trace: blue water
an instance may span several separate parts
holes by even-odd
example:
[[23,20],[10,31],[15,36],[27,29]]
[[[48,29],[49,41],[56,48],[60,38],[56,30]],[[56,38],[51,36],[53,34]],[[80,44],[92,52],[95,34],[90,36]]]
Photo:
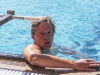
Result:
[[[15,11],[15,15],[22,16],[48,16],[52,17],[56,25],[56,31],[54,39],[55,44],[62,47],[65,46],[66,46],[73,49],[74,50],[78,51],[79,53],[89,55],[89,57],[94,59],[100,61],[100,0],[55,0],[20,0],[22,1],[16,0],[0,0],[0,14],[6,14],[6,11],[9,10],[13,10]],[[30,28],[31,22],[22,20],[12,20],[2,26],[0,26],[0,52],[10,53],[17,54],[22,54],[22,52],[25,46],[29,44],[33,43],[33,41],[31,38],[30,32]],[[67,58],[75,60],[76,59],[78,59],[79,58],[74,56],[76,55],[71,55],[59,53],[60,49],[56,54],[56,56]]]

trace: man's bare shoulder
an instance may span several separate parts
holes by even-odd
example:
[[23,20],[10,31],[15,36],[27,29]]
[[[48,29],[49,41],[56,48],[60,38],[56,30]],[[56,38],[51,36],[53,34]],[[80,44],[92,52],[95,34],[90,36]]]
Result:
[[24,52],[30,52],[38,54],[39,53],[40,54],[41,53],[40,49],[37,45],[31,44],[27,45],[24,49]]
[[32,49],[30,50],[35,49],[40,48],[38,46],[33,44],[31,44],[27,45],[24,49]]

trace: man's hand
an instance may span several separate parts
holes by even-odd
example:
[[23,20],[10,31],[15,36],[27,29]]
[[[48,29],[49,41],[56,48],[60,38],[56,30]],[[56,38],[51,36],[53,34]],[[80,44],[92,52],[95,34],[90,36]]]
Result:
[[94,71],[96,70],[91,68],[94,67],[100,67],[100,63],[95,61],[91,59],[81,59],[77,61],[75,61],[75,65],[74,69],[76,70],[85,71]]

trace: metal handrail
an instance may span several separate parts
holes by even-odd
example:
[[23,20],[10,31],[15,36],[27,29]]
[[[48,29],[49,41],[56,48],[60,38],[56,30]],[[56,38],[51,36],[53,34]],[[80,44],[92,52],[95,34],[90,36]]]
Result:
[[14,19],[27,20],[32,22],[36,21],[35,22],[40,19],[38,18],[40,17],[35,17],[23,16],[17,16],[15,15],[15,11],[11,10],[7,10],[7,14],[6,15],[2,14],[0,14],[0,26],[9,21]]
[[[24,16],[20,16],[12,15],[12,19],[18,19],[23,20],[34,21],[38,19],[38,17],[34,17]],[[0,14],[0,18],[6,16],[1,14]]]

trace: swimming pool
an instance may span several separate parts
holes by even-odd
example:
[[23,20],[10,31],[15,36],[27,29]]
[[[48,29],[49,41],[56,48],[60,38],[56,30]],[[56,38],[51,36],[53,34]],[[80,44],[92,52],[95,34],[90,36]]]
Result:
[[[62,47],[65,46],[66,46],[75,50],[83,54],[84,53],[88,55],[89,55],[89,57],[94,59],[100,61],[100,4],[100,0],[65,0],[47,0],[20,0],[22,1],[16,0],[7,0],[9,1],[4,0],[0,0],[0,14],[6,14],[6,11],[9,10],[14,10],[16,15],[23,16],[43,16],[47,15],[52,17],[56,24],[56,31],[54,39],[54,41],[57,45]],[[25,46],[34,42],[33,41],[31,38],[30,33],[30,27],[31,23],[29,21],[17,20],[12,20],[2,26],[0,26],[0,52],[18,54],[22,54],[22,51]],[[65,58],[69,58],[74,60],[80,58],[76,55],[73,55],[63,54],[58,51],[61,51],[59,47],[57,54],[56,52],[56,56],[62,57]]]

